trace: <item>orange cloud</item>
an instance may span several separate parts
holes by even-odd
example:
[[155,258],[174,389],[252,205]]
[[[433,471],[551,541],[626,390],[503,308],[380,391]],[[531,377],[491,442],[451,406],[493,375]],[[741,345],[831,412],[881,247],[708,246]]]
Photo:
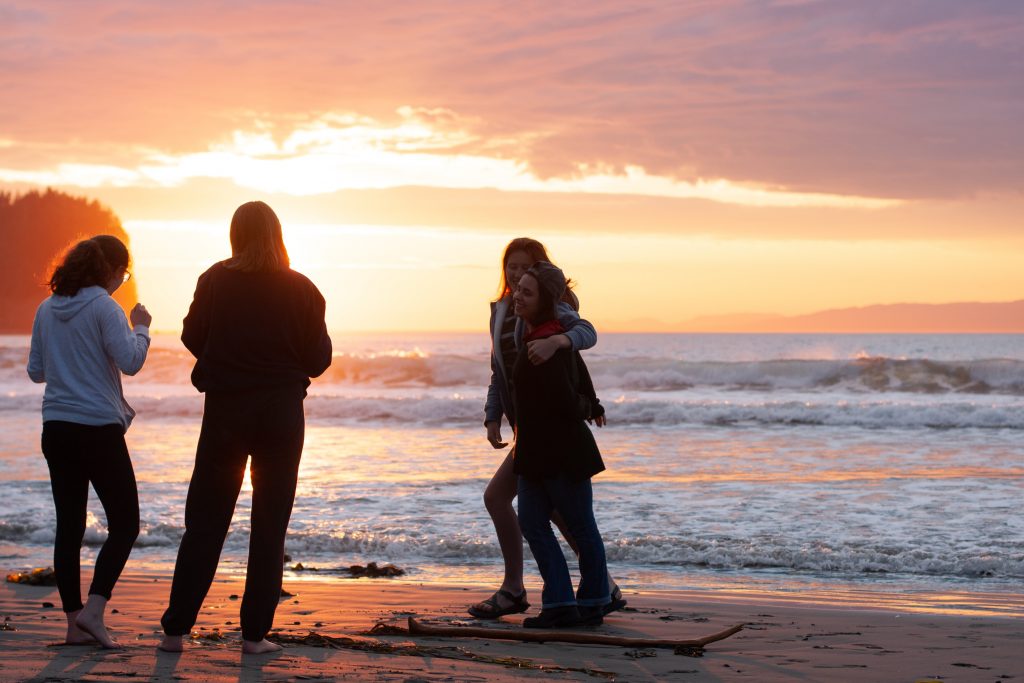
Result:
[[572,5],[509,5],[495,2],[349,3],[257,2],[240,4],[99,2],[44,5],[23,0],[5,3],[0,41],[0,86],[13,96],[0,100],[0,137],[15,144],[0,148],[0,167],[29,174],[62,163],[120,166],[111,157],[131,157],[140,148],[175,156],[201,153],[262,121],[271,135],[286,135],[333,112],[354,112],[387,125],[398,125],[401,107],[413,107],[435,130],[460,129],[466,136],[461,145],[435,152],[512,159],[538,178],[576,179],[589,168],[616,175],[636,168],[646,175],[692,185],[711,180],[796,193],[909,199],[1014,191],[1024,182],[1024,139],[1019,124],[1023,109],[1024,9],[1019,3],[759,2],[736,0],[692,7],[652,1],[623,5],[608,0]]

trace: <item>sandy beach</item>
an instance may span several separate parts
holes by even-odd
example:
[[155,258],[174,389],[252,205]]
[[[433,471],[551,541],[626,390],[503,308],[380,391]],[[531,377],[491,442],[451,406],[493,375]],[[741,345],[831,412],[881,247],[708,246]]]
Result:
[[[275,636],[286,642],[283,652],[242,657],[239,650],[238,611],[243,585],[238,579],[219,580],[214,584],[184,655],[158,652],[159,620],[169,589],[169,576],[146,572],[126,575],[118,585],[107,622],[125,648],[115,652],[87,646],[60,646],[65,623],[55,588],[4,583],[0,596],[0,614],[6,629],[0,632],[0,680],[205,680],[209,681],[306,680],[450,681],[536,678],[633,681],[1010,681],[1024,678],[1024,658],[1020,654],[1024,623],[1014,618],[934,614],[833,606],[759,594],[626,591],[630,605],[592,633],[669,640],[698,638],[745,622],[742,632],[708,646],[700,658],[663,649],[396,635],[368,635],[377,623],[404,628],[410,615],[434,624],[472,626],[489,625],[466,617],[464,607],[481,592],[477,587],[421,584],[390,579],[360,580],[333,578],[287,580],[275,623]],[[517,629],[521,616],[504,618],[499,626]],[[329,637],[318,641],[310,633]]]

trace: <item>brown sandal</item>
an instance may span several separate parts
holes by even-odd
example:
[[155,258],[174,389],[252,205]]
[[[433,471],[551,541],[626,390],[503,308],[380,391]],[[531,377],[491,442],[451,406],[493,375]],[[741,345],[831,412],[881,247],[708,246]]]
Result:
[[[525,612],[530,606],[526,599],[527,595],[525,588],[519,595],[514,595],[507,590],[499,589],[490,598],[468,608],[468,613],[474,617],[482,619],[496,619],[502,616]],[[512,603],[505,607],[500,607],[498,603],[499,596]],[[489,609],[479,609],[480,605],[487,605]]]

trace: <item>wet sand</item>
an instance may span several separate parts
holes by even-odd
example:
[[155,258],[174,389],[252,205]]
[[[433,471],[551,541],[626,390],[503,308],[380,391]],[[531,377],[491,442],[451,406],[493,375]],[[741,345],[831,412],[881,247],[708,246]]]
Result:
[[[183,655],[158,652],[159,620],[171,585],[166,574],[138,572],[123,576],[112,601],[107,625],[125,647],[118,651],[103,651],[93,646],[61,646],[65,623],[55,588],[5,583],[0,591],[0,654],[0,680],[126,680],[289,681],[293,680],[444,681],[511,681],[522,679],[649,681],[1001,681],[1024,682],[1024,622],[1016,618],[922,613],[829,605],[773,595],[700,592],[626,592],[629,608],[610,617],[592,633],[671,640],[698,638],[742,622],[747,626],[737,634],[708,646],[701,657],[676,654],[670,649],[393,635],[366,635],[378,623],[404,628],[410,615],[441,625],[490,626],[465,615],[464,606],[484,596],[478,588],[415,583],[392,579],[288,578],[277,614],[274,634],[286,642],[284,651],[266,655],[241,655],[238,619],[242,582],[234,578],[215,582]],[[524,615],[504,618],[499,626],[517,628]],[[527,614],[536,614],[539,594],[531,593],[535,606]],[[308,637],[311,632],[332,638],[321,641]]]

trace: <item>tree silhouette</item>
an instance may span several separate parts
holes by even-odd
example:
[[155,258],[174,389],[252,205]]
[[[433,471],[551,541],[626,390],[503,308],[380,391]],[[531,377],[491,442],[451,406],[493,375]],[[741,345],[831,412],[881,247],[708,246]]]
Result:
[[[96,201],[48,189],[44,192],[32,191],[19,195],[0,191],[0,275],[0,301],[0,333],[21,334],[30,332],[35,311],[40,302],[49,295],[47,283],[55,263],[74,242],[99,234],[112,234],[128,244],[128,237],[119,219],[113,212]],[[117,291],[114,297],[123,307],[130,309],[137,301],[135,282],[129,281]]]

